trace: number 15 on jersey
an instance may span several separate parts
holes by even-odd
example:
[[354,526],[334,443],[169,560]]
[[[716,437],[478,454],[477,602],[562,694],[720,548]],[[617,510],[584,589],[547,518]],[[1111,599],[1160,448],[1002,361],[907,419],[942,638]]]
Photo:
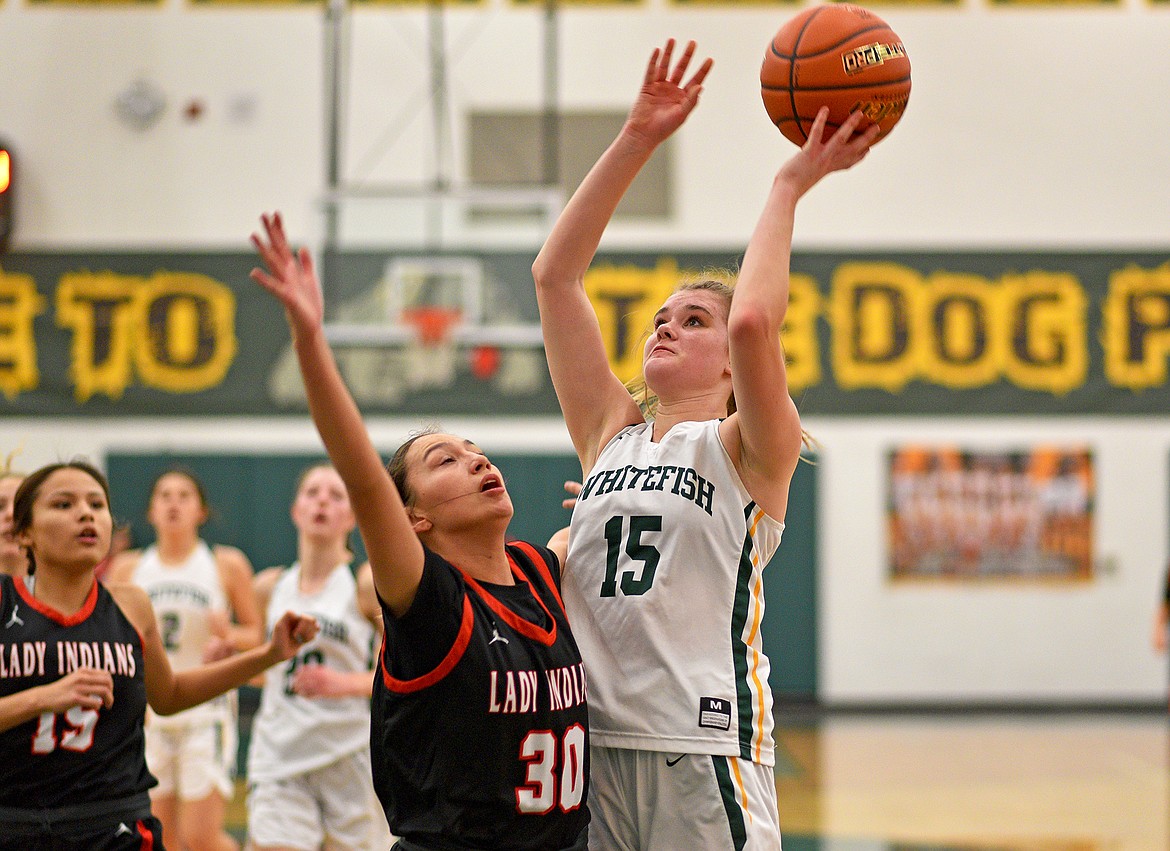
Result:
[[616,515],[607,520],[604,528],[607,545],[606,573],[600,589],[600,597],[616,597],[619,585],[623,595],[636,596],[645,594],[652,585],[661,555],[660,551],[643,536],[662,531],[662,515],[635,515],[628,518],[628,528],[624,516]]

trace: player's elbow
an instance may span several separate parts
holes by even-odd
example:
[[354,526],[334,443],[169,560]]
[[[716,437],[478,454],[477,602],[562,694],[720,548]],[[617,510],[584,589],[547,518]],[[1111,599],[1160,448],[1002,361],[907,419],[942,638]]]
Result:
[[195,704],[185,699],[184,676],[184,672],[172,672],[169,682],[161,683],[155,682],[147,691],[147,701],[152,711],[161,716],[171,716]]
[[171,695],[167,695],[169,696],[152,698],[149,702],[151,710],[156,714],[162,716],[170,716],[176,714],[185,708]]
[[531,270],[535,286],[538,291],[549,287],[551,270],[542,253],[538,254],[532,265]]
[[734,305],[728,319],[728,339],[732,346],[742,343],[753,343],[774,338],[779,334],[782,317],[775,316],[762,305],[748,304]]
[[536,257],[531,269],[534,282],[538,293],[576,284],[579,280],[567,280],[565,274],[559,274],[556,266],[543,256],[543,252]]

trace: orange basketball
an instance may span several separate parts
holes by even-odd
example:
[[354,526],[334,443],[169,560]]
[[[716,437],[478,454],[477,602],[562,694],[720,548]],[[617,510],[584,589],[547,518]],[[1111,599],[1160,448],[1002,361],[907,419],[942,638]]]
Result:
[[863,112],[862,129],[876,122],[881,128],[879,139],[887,135],[901,117],[907,105],[911,86],[910,62],[901,39],[880,17],[861,7],[845,4],[812,6],[791,19],[775,34],[765,54],[760,74],[763,101],[770,118],[786,138],[803,147],[820,106],[829,106],[826,134],[834,132],[854,110]]

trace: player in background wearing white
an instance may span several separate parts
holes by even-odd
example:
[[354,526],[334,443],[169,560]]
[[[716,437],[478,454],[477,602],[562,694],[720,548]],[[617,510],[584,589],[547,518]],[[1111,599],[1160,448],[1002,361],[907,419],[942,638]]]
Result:
[[248,763],[248,836],[254,851],[384,851],[392,844],[386,820],[372,786],[370,758],[370,702],[376,649],[381,640],[382,622],[369,563],[354,572],[350,566],[354,556],[347,542],[357,523],[343,481],[331,465],[312,466],[300,476],[290,515],[298,533],[297,561],[290,567],[270,567],[255,576],[257,595],[272,626],[284,610],[314,615],[321,627],[319,635],[286,664],[267,671],[260,707],[253,723]]
[[[261,616],[253,588],[253,570],[245,554],[233,547],[208,545],[198,534],[210,513],[202,483],[188,470],[169,470],[157,477],[152,487],[147,518],[156,532],[156,543],[146,549],[126,551],[116,558],[110,569],[109,582],[132,582],[147,590],[158,618],[160,635],[172,666],[181,671],[259,645],[262,639]],[[152,807],[174,845],[193,851],[233,851],[239,846],[224,829],[226,807],[233,794],[238,732],[235,691],[171,717],[147,715],[147,763],[160,784],[152,791]]]
[[13,471],[11,467],[11,454],[0,472],[0,573],[20,578],[27,574],[27,558],[24,551],[14,539],[12,533],[14,495],[25,477],[22,473]]
[[590,849],[778,849],[780,838],[772,769],[771,698],[758,627],[763,608],[761,573],[780,541],[791,478],[803,447],[800,419],[787,387],[780,333],[787,305],[789,264],[796,203],[820,178],[860,162],[877,136],[876,126],[855,135],[861,116],[852,115],[836,133],[823,139],[827,109],[816,116],[808,143],[779,170],[746,252],[734,294],[716,282],[678,288],[658,311],[643,355],[643,378],[658,404],[649,421],[620,380],[611,373],[600,329],[583,281],[607,224],[621,198],[654,149],[680,127],[697,103],[710,59],[684,84],[694,44],[672,65],[673,40],[652,54],[639,94],[620,133],[570,199],[533,266],[550,374],[586,478],[573,513],[563,597],[586,664],[592,743]]

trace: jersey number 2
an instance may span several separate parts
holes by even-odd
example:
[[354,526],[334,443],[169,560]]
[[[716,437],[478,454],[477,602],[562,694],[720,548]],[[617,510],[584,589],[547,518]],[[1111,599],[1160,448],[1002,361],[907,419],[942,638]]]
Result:
[[517,809],[523,814],[546,814],[558,803],[562,812],[572,811],[582,804],[585,786],[585,729],[576,723],[565,731],[561,751],[561,766],[559,782],[557,776],[558,741],[552,731],[532,731],[521,741],[520,758],[528,763],[525,785],[516,788]]
[[58,742],[57,731],[57,714],[50,712],[41,713],[32,743],[32,753],[41,755],[53,752],[59,744],[63,749],[81,752],[88,751],[93,744],[96,724],[99,716],[98,709],[86,709],[80,706],[75,706],[62,713],[65,725]]
[[645,594],[652,585],[661,554],[657,548],[642,541],[642,534],[648,532],[660,532],[662,528],[662,517],[658,515],[635,515],[630,517],[628,535],[623,536],[624,518],[617,514],[608,520],[604,528],[607,545],[607,563],[605,576],[600,591],[600,597],[616,597],[617,577],[622,551],[631,560],[642,563],[640,574],[636,574],[634,569],[628,567],[622,570],[620,586],[623,595],[634,596]]
[[182,624],[180,616],[174,612],[166,612],[160,616],[160,632],[164,649],[169,653],[179,650],[179,636]]

